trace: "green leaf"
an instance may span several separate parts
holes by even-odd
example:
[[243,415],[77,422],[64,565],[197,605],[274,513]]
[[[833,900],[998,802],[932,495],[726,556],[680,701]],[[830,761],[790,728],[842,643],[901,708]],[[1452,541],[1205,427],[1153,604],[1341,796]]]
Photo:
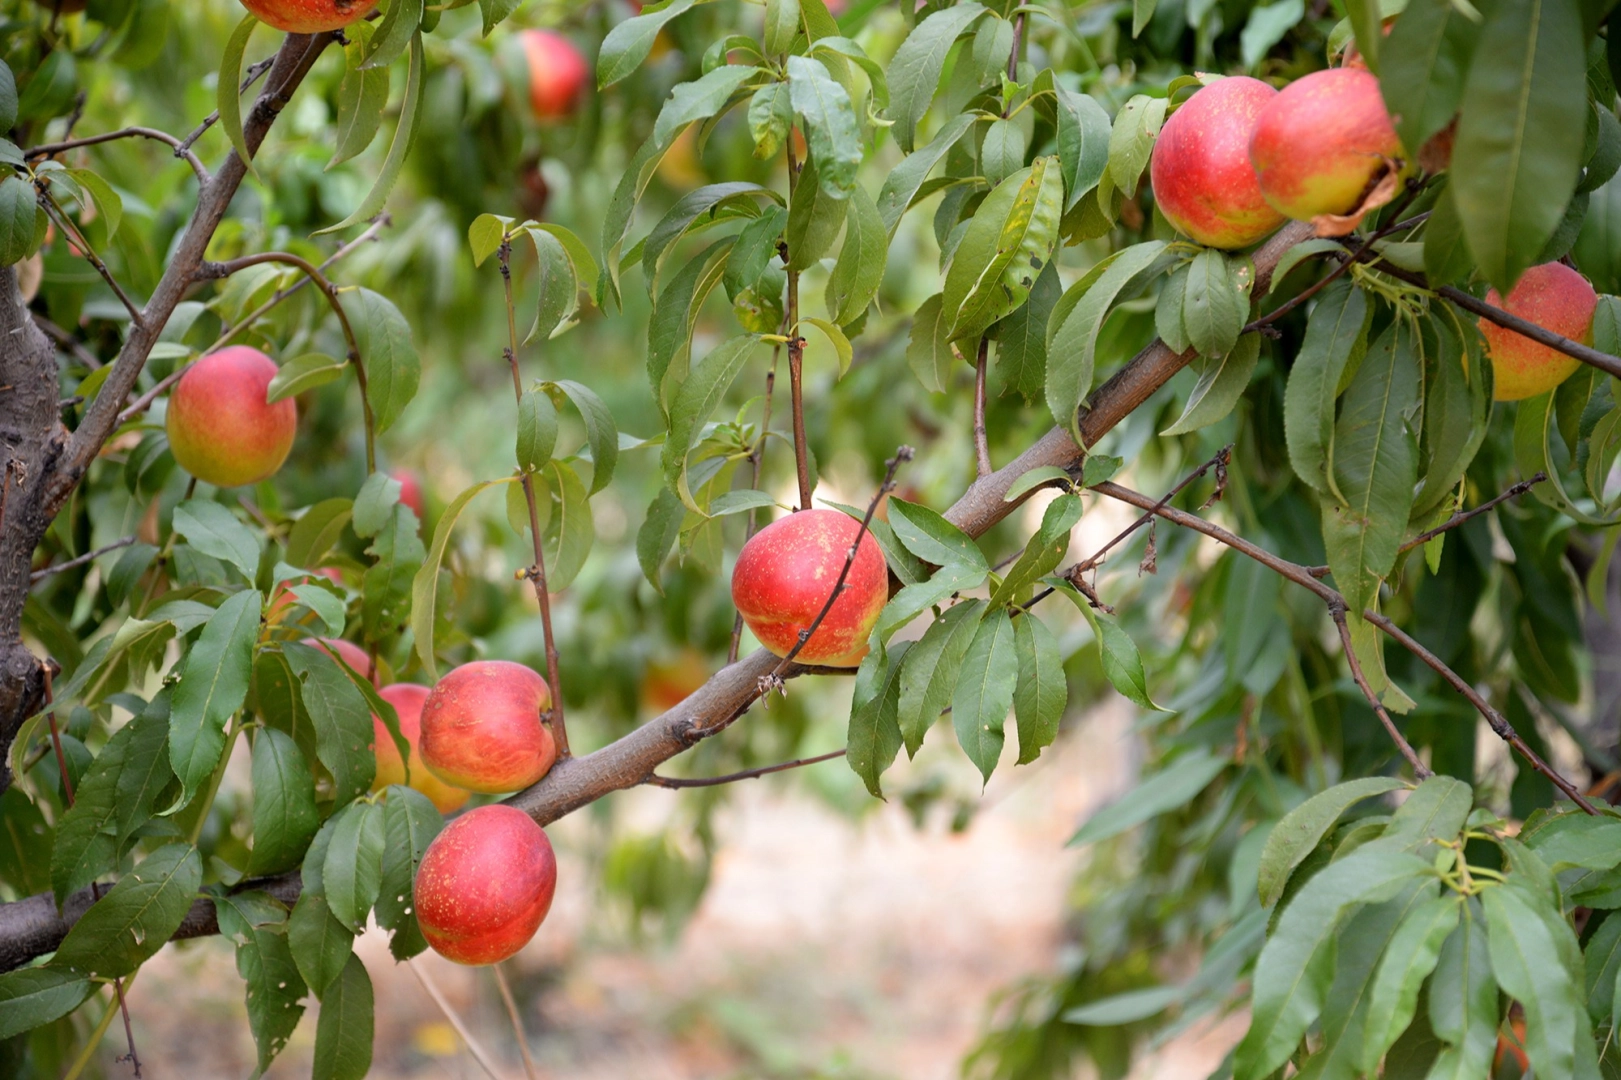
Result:
[[366,478],[354,501],[351,521],[353,529],[357,536],[368,539],[378,536],[388,524],[393,515],[393,510],[399,503],[403,486],[400,481],[385,473],[373,473]]
[[[574,406],[586,427],[587,443],[593,470],[588,492],[593,495],[602,490],[611,482],[616,469],[619,450],[619,432],[612,414],[598,395],[586,385],[572,380],[556,380],[542,385],[547,392],[560,391]],[[554,403],[559,403],[557,395],[553,393]]]
[[981,144],[981,170],[989,183],[996,184],[1024,167],[1027,148],[1024,130],[1016,120],[996,119],[989,125]]
[[317,503],[306,510],[293,525],[287,538],[286,560],[291,566],[314,567],[336,542],[352,516],[352,501],[344,498],[333,498]]
[[370,47],[362,67],[368,69],[385,69],[401,56],[415,38],[422,23],[424,0],[392,0],[371,38]]
[[1066,192],[1064,206],[1066,213],[1074,207],[1086,191],[1095,187],[1107,167],[1112,126],[1108,115],[1095,98],[1054,83],[1053,90],[1056,109],[1057,145]]
[[1052,312],[1061,295],[1062,287],[1054,262],[1049,261],[1037,277],[1026,302],[999,322],[994,329],[997,346],[997,370],[1004,384],[1004,394],[1009,390],[1017,391],[1026,402],[1034,402],[1042,395],[1046,376],[1046,333]]
[[1014,502],[1029,491],[1058,481],[1067,487],[1075,483],[1068,471],[1059,465],[1036,466],[1022,474],[1010,485],[1003,502]]
[[948,336],[954,341],[976,337],[1025,302],[1036,279],[1052,255],[1057,243],[1063,193],[1057,158],[1043,156],[1028,169],[1014,173],[995,188],[979,206],[952,257],[943,292],[942,309],[949,317]]
[[926,390],[940,394],[950,387],[952,370],[958,361],[949,341],[941,294],[935,294],[922,302],[914,313],[913,322],[906,354],[909,365]]
[[817,180],[826,194],[835,199],[845,199],[856,185],[856,174],[863,157],[861,137],[853,105],[845,88],[834,80],[823,63],[811,57],[794,55],[787,60],[788,84],[792,106],[803,122],[810,152],[817,165]]
[[[750,182],[728,182],[702,186],[682,196],[662,217],[643,241],[643,272],[651,284],[656,280],[662,256],[679,240],[696,229],[724,219],[716,216],[728,209],[751,214],[758,212],[757,200],[763,197],[781,198],[777,194]],[[731,258],[737,258],[735,246]]]
[[1438,1057],[1430,1076],[1438,1080],[1463,1080],[1488,1075],[1497,1042],[1499,996],[1493,975],[1484,916],[1479,899],[1470,899],[1462,908],[1462,924],[1444,941],[1433,978],[1429,982],[1428,1013],[1432,1030],[1449,1045]]
[[1354,804],[1370,797],[1398,789],[1404,786],[1400,780],[1387,777],[1368,777],[1339,784],[1313,796],[1292,810],[1274,826],[1263,849],[1259,866],[1258,889],[1261,905],[1271,907],[1281,897],[1292,873],[1318,845],[1343,814]]
[[349,929],[357,933],[364,929],[367,916],[379,893],[386,834],[383,809],[374,803],[362,799],[347,806],[333,816],[334,825],[323,868],[323,880],[327,901],[332,914]]
[[65,170],[93,199],[104,220],[106,233],[109,240],[117,233],[123,212],[123,203],[121,198],[109,183],[97,174],[87,169],[71,168]]
[[604,38],[600,47],[597,65],[597,80],[599,89],[604,89],[628,77],[647,57],[660,30],[672,19],[693,7],[697,0],[674,0],[658,11],[645,13],[616,23]]
[[324,998],[325,990],[341,973],[352,950],[354,934],[331,913],[326,899],[324,866],[336,825],[335,819],[327,819],[306,851],[301,868],[302,891],[288,921],[288,936],[299,972],[318,999]]
[[916,199],[928,175],[946,154],[976,122],[973,114],[959,114],[945,124],[930,143],[910,154],[888,174],[876,202],[887,233],[892,237],[903,215]]
[[975,635],[985,604],[983,600],[971,599],[953,606],[931,625],[914,647],[909,650],[901,667],[901,686],[897,709],[898,722],[909,756],[914,756],[929,729],[951,700],[964,655]]
[[655,144],[664,145],[672,141],[687,124],[712,117],[723,110],[734,95],[748,82],[761,74],[761,69],[751,66],[727,64],[708,72],[698,79],[676,85],[662,107],[654,126],[652,140]]
[[389,788],[383,809],[386,837],[382,858],[382,876],[375,912],[378,925],[393,932],[390,949],[397,961],[416,954],[427,947],[419,929],[414,911],[413,891],[415,874],[428,845],[444,826],[443,818],[426,796],[410,788],[394,785]]
[[1363,848],[1317,872],[1287,905],[1256,962],[1249,1029],[1236,1051],[1234,1071],[1235,1080],[1260,1080],[1285,1063],[1295,1051],[1302,1036],[1320,1014],[1332,974],[1334,933],[1355,906],[1389,899],[1415,881],[1434,874],[1429,862],[1405,852]]
[[1454,894],[1428,899],[1407,914],[1389,941],[1368,993],[1360,1060],[1361,1072],[1373,1074],[1384,1055],[1408,1027],[1416,1013],[1420,987],[1435,968],[1443,942],[1459,925],[1461,898]]
[[347,367],[347,362],[319,353],[306,353],[283,363],[269,385],[267,392],[267,403],[274,403],[337,380]]
[[1336,397],[1347,365],[1360,362],[1360,354],[1365,351],[1370,312],[1362,291],[1344,280],[1328,287],[1311,313],[1303,343],[1290,372],[1285,392],[1284,427],[1291,465],[1302,480],[1325,495],[1332,490],[1328,472],[1329,455],[1333,446]]
[[1140,778],[1134,789],[1126,795],[1094,812],[1085,823],[1069,840],[1067,846],[1079,846],[1107,839],[1170,811],[1183,807],[1196,797],[1232,763],[1229,759],[1201,749],[1186,753],[1155,774]]
[[168,715],[150,708],[114,733],[76,787],[74,804],[58,819],[50,861],[50,881],[58,904],[115,866],[123,847],[138,827],[150,819],[156,799],[173,775],[167,755]]
[[202,882],[202,863],[196,849],[186,844],[169,844],[151,853],[86,911],[68,932],[51,961],[52,966],[79,974],[91,972],[104,977],[126,976],[159,951],[179,928]]
[[1248,289],[1244,283],[1250,275],[1240,275],[1224,253],[1213,249],[1204,249],[1189,262],[1183,292],[1182,321],[1189,343],[1202,356],[1209,358],[1224,357],[1235,348],[1248,311]]
[[1154,98],[1138,93],[1117,112],[1110,134],[1107,169],[1117,188],[1128,198],[1134,197],[1139,180],[1150,159],[1154,143],[1164,121],[1169,102],[1167,98]]
[[260,626],[261,596],[257,591],[249,590],[229,596],[209,619],[181,667],[180,678],[173,691],[169,741],[170,763],[183,788],[176,807],[189,802],[218,764],[225,744],[225,725],[243,704],[250,680],[253,650]]
[[1141,708],[1160,710],[1148,694],[1144,669],[1137,647],[1129,635],[1113,618],[1093,608],[1090,602],[1066,582],[1056,579],[1048,579],[1076,604],[1091,625],[1098,643],[1104,673],[1116,690]]
[[1046,397],[1051,413],[1059,425],[1070,431],[1079,444],[1078,409],[1092,389],[1098,335],[1111,306],[1153,265],[1166,248],[1164,242],[1154,241],[1133,246],[1104,259],[1063,294],[1053,311],[1047,334],[1047,364]]
[[1422,781],[1392,816],[1378,842],[1380,846],[1430,855],[1426,848],[1433,839],[1452,840],[1462,828],[1472,806],[1473,794],[1470,785],[1451,777],[1435,776]]
[[[245,51],[254,30],[260,21],[252,15],[246,15],[232,32],[223,51],[217,81],[216,104],[220,125],[248,170],[253,171],[252,155],[247,145],[243,129],[240,104],[240,85]],[[39,81],[40,76],[36,74],[35,81]]]
[[1172,272],[1160,289],[1155,308],[1155,330],[1164,344],[1179,354],[1188,350],[1191,344],[1183,318],[1183,314],[1190,264],[1184,264]]
[[571,317],[576,310],[579,285],[572,262],[560,241],[548,233],[537,230],[528,230],[527,234],[537,255],[538,299],[536,320],[525,339],[525,345],[537,339],[548,340],[572,324]]
[[1294,269],[1307,259],[1326,254],[1337,254],[1344,251],[1343,246],[1336,240],[1325,238],[1310,238],[1297,243],[1284,252],[1275,267],[1267,283],[1267,291],[1272,292],[1283,282]]
[[339,231],[371,219],[383,210],[389,194],[403,169],[413,141],[421,110],[423,74],[425,62],[421,35],[419,31],[411,37],[409,51],[410,56],[405,94],[394,135],[388,153],[372,187],[354,211],[341,222],[317,231],[316,236]]
[[799,0],[767,0],[763,41],[765,53],[776,56],[787,52],[800,32],[801,14]]
[[862,661],[856,675],[847,735],[847,762],[874,797],[882,798],[880,776],[893,762],[902,744],[902,738],[897,719],[903,661],[911,646],[910,642],[901,642],[892,650],[872,649]]
[[687,507],[675,493],[668,488],[661,488],[649,507],[643,524],[638,531],[636,543],[638,562],[646,578],[662,596],[663,591],[659,570],[679,536],[682,523],[687,513]]
[[1441,190],[1424,230],[1424,251],[1425,273],[1433,285],[1461,282],[1473,273],[1475,263],[1463,235],[1463,226],[1459,216],[1451,183]]
[[372,23],[360,21],[345,29],[350,41],[344,46],[345,71],[337,92],[336,150],[325,168],[331,169],[358,156],[370,146],[379,131],[389,95],[390,79],[386,66],[363,66],[374,34]]
[[359,690],[325,650],[295,642],[283,642],[282,650],[299,684],[300,697],[315,729],[317,757],[333,776],[335,800],[340,807],[366,792],[374,777],[376,763],[370,748],[375,734],[370,711]]
[[1255,7],[1250,10],[1241,38],[1242,59],[1245,67],[1254,70],[1271,49],[1280,41],[1301,21],[1305,14],[1304,0],[1280,0],[1275,3]]
[[1004,723],[1013,703],[1018,668],[1013,627],[1007,610],[991,611],[980,623],[962,659],[952,700],[953,723],[959,744],[987,783],[998,762],[1004,743]]
[[825,302],[832,322],[842,327],[852,324],[865,313],[876,295],[884,276],[888,246],[888,233],[873,201],[864,188],[857,184],[852,186],[846,218],[845,238],[826,287]]
[[650,386],[661,407],[667,411],[688,370],[691,341],[701,307],[730,264],[730,251],[736,248],[731,237],[713,244],[685,265],[659,292],[648,327],[648,353],[647,366]]
[[1427,140],[1449,124],[1463,100],[1465,78],[1479,29],[1478,24],[1448,0],[1411,0],[1382,43],[1379,61],[1381,91],[1403,145],[1416,152]]
[[550,495],[556,502],[543,526],[548,586],[555,591],[567,588],[575,578],[588,556],[595,539],[595,528],[586,490],[574,469],[555,460],[548,464]]
[[[295,962],[288,937],[281,926],[266,928],[247,926],[238,937],[236,961],[238,971],[246,983],[246,1010],[257,1049],[258,1071],[264,1072],[284,1047],[305,1011],[300,1001],[308,990]],[[215,901],[221,912],[223,928],[229,901]]]
[[1582,56],[1581,16],[1575,0],[1530,0],[1491,8],[1470,64],[1451,162],[1451,189],[1466,240],[1483,276],[1505,294],[1536,259],[1559,224],[1581,173],[1586,92]]
[[1052,571],[1068,550],[1071,532],[1081,518],[1083,507],[1081,498],[1074,494],[1062,494],[1052,501],[1045,510],[1042,522],[1000,584],[993,592],[989,602],[994,606],[1010,603],[1036,581]]
[[785,238],[789,252],[788,270],[803,270],[815,264],[830,250],[844,223],[848,211],[849,199],[842,195],[834,196],[819,179],[819,163],[812,157],[803,166],[791,200]]
[[312,1080],[363,1080],[371,1066],[374,1023],[374,1002],[372,985],[364,965],[357,956],[350,954],[340,974],[325,990],[317,1023]]
[[366,570],[362,580],[362,611],[365,636],[371,640],[377,640],[392,632],[404,629],[409,617],[412,583],[426,556],[419,534],[419,524],[413,511],[403,505],[396,505],[387,524],[366,551],[375,561]]
[[28,256],[35,248],[35,225],[37,214],[37,204],[34,190],[30,184],[8,171],[0,181],[0,266],[15,264]]
[[493,486],[515,482],[515,477],[477,483],[457,495],[438,520],[429,551],[411,584],[411,626],[416,653],[422,663],[425,675],[431,680],[437,681],[437,674],[434,639],[439,574],[451,533],[465,508],[475,496]]
[[1423,443],[1427,465],[1414,499],[1413,514],[1418,517],[1440,508],[1458,485],[1485,438],[1491,409],[1490,365],[1485,359],[1477,335],[1468,327],[1444,317],[1430,319],[1429,327],[1434,337],[1433,361],[1426,387]]
[[1589,1018],[1601,1026],[1608,1019],[1614,1029],[1615,987],[1617,983],[1617,974],[1621,969],[1621,919],[1610,914],[1590,936],[1584,947],[1584,968]]
[[897,498],[889,500],[890,523],[901,543],[910,551],[926,562],[938,565],[959,565],[977,569],[986,569],[988,564],[983,553],[969,536],[932,509]]
[[0,61],[0,131],[9,131],[16,124],[19,99],[14,75],[11,69],[4,61]]
[[558,416],[555,405],[547,394],[538,390],[529,390],[519,399],[516,454],[519,468],[526,472],[536,472],[551,460],[558,433]]
[[663,447],[662,465],[664,478],[688,508],[701,513],[687,486],[687,456],[701,429],[727,392],[759,339],[757,335],[742,335],[720,345],[695,367],[682,385],[670,410],[670,428]]
[[393,302],[379,293],[360,287],[339,295],[351,323],[367,377],[367,398],[374,412],[377,434],[388,430],[416,394],[420,378],[421,363],[413,342],[410,325]]
[[892,133],[903,152],[912,153],[918,123],[927,112],[939,85],[948,55],[956,39],[966,33],[987,10],[978,3],[966,2],[933,12],[916,25],[897,50],[888,67],[890,98],[888,118],[893,121]]
[[189,499],[175,508],[172,518],[174,531],[185,539],[196,550],[235,566],[251,582],[256,575],[261,553],[259,539],[223,505],[205,499]]
[[926,581],[908,585],[897,592],[884,607],[874,630],[880,643],[887,643],[897,631],[926,610],[947,601],[955,595],[978,587],[987,579],[988,571],[982,568],[972,568],[949,563],[936,572]]
[[1521,1005],[1525,1015],[1525,1049],[1538,1078],[1557,1080],[1576,1075],[1575,1042],[1586,1041],[1591,1048],[1591,1032],[1578,984],[1555,958],[1561,950],[1553,922],[1565,936],[1572,933],[1557,908],[1539,911],[1541,904],[1555,902],[1553,898],[1532,894],[1529,889],[1509,885],[1482,890],[1481,899],[1484,908],[1491,964],[1498,985]]
[[313,777],[308,764],[291,737],[276,729],[265,727],[255,735],[252,756],[253,816],[253,850],[247,872],[251,877],[280,872],[298,863],[320,825]]
[[1068,701],[1068,682],[1063,670],[1063,655],[1055,635],[1036,616],[1027,612],[1015,620],[1015,650],[1018,660],[1017,685],[1013,701],[1019,744],[1018,765],[1035,761],[1042,749],[1055,741]]
[[781,150],[793,121],[793,107],[788,86],[782,83],[770,83],[755,91],[747,112],[749,130],[755,146],[754,153],[758,159],[773,159]]
[[1382,20],[1384,7],[1379,0],[1346,0],[1345,6],[1354,35],[1358,51],[1369,69],[1376,75],[1380,73],[1380,49],[1383,32]]
[[1225,419],[1238,403],[1248,385],[1258,361],[1261,335],[1253,332],[1239,339],[1237,344],[1225,357],[1204,360],[1198,379],[1180,418],[1160,434],[1167,436],[1185,434]]
[[49,967],[33,967],[0,973],[0,1039],[7,1039],[52,1022],[74,1011],[88,998],[95,986],[89,979]]
[[1323,532],[1330,567],[1351,614],[1357,617],[1374,600],[1380,583],[1393,569],[1413,501],[1418,447],[1406,420],[1419,405],[1420,375],[1413,328],[1399,316],[1370,348],[1348,387],[1335,429],[1331,465],[1333,486],[1345,501],[1342,505],[1323,504]]

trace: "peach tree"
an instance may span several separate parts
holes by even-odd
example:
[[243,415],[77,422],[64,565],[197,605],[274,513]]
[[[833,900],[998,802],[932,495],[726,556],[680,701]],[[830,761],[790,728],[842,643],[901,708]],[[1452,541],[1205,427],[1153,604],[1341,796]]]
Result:
[[[1605,0],[1098,3],[669,0],[656,4],[286,0],[173,8],[156,0],[0,2],[0,751],[0,1061],[76,1077],[119,1016],[135,1074],[139,969],[173,939],[231,938],[262,1072],[316,999],[315,1075],[358,1078],[372,1063],[372,981],[352,942],[374,920],[401,962],[448,938],[418,923],[412,888],[425,857],[424,911],[445,912],[471,883],[437,839],[449,811],[465,838],[484,814],[534,855],[544,826],[628,787],[708,788],[841,757],[869,796],[971,813],[980,783],[1038,759],[1082,705],[1119,694],[1139,717],[1144,775],[1073,835],[1088,851],[1065,969],[1004,990],[965,1069],[972,1076],[1124,1075],[1136,1050],[1226,1009],[1250,1013],[1223,1076],[1600,1077],[1618,1068],[1621,873],[1611,556],[1621,529],[1621,299],[1621,29]],[[527,775],[469,779],[435,749],[451,670],[514,657],[533,663],[521,707],[495,709],[539,764]],[[678,916],[703,890],[715,797],[696,792],[656,843],[616,845],[600,872],[632,905]],[[706,670],[641,724],[622,689],[656,667],[655,638]],[[513,919],[474,962],[512,955],[544,916],[556,875],[547,845]],[[931,738],[963,756],[976,782],[949,791],[895,765]],[[424,441],[458,488],[440,505],[388,459]],[[1106,544],[1070,555],[1083,514],[1131,508]],[[463,752],[499,745],[482,709],[466,709]],[[498,465],[460,439],[499,431]]]

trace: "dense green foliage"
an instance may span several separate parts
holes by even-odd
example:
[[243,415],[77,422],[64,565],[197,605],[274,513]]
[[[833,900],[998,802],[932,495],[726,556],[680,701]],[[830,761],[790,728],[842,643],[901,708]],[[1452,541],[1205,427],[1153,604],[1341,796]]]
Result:
[[[751,525],[796,502],[796,450],[823,501],[860,517],[897,446],[917,448],[873,528],[897,583],[854,680],[815,679],[686,754],[678,772],[720,774],[847,745],[850,770],[825,764],[803,781],[853,813],[880,795],[970,818],[982,779],[1035,760],[1080,706],[1117,693],[1132,702],[1148,750],[1142,780],[1075,833],[1091,859],[1076,886],[1068,969],[997,993],[967,1075],[1015,1079],[1070,1075],[1080,1060],[1118,1077],[1141,1048],[1223,1010],[1249,1007],[1252,1023],[1223,1075],[1440,1077],[1609,1075],[1620,1070],[1621,821],[1585,814],[1522,756],[1572,746],[1595,777],[1617,768],[1605,648],[1610,553],[1621,530],[1621,407],[1612,378],[1590,365],[1541,398],[1495,405],[1475,311],[1438,290],[1507,291],[1529,265],[1568,258],[1601,292],[1591,345],[1621,353],[1621,27],[1603,0],[1352,0],[1044,4],[792,0],[565,4],[386,2],[297,87],[207,248],[211,264],[275,250],[327,265],[332,301],[283,260],[196,282],[145,361],[137,395],[221,344],[251,343],[282,365],[270,396],[297,398],[300,436],[286,468],[250,489],[213,490],[174,467],[158,401],[122,423],[38,549],[38,568],[131,541],[32,585],[23,617],[29,645],[60,665],[52,711],[29,717],[10,746],[0,900],[112,882],[48,960],[0,976],[0,1063],[50,1076],[100,1016],[101,983],[133,972],[167,942],[200,892],[235,945],[262,1068],[280,1051],[311,993],[321,1002],[316,1074],[360,1077],[370,1065],[371,983],[350,944],[372,915],[403,959],[426,948],[404,896],[439,814],[407,787],[372,794],[371,713],[395,720],[371,682],[306,639],[347,636],[372,654],[382,681],[424,682],[476,655],[546,664],[533,595],[511,572],[532,563],[526,486],[534,492],[575,753],[601,748],[654,713],[637,689],[660,664],[719,670],[733,641],[726,572]],[[253,99],[230,91],[282,38],[225,1],[92,0],[84,16],[3,0],[0,40],[0,265],[17,263],[35,313],[61,329],[63,419],[81,423],[130,334],[131,315],[84,249],[139,303],[157,291],[197,202],[198,178],[161,141],[131,137],[45,156],[30,148],[136,125],[182,135],[219,107],[195,152],[210,169],[245,149]],[[1196,247],[1157,214],[1146,170],[1166,116],[1222,72],[1284,82],[1341,60],[1353,40],[1380,83],[1408,153],[1400,193],[1342,240],[1313,237],[1268,257]],[[976,366],[991,460],[1004,465],[1055,426],[1075,437],[1102,384],[1155,338],[1194,359],[1068,469],[1048,465],[1013,479],[1008,501],[1045,489],[1020,512],[955,524],[942,514],[975,478]],[[686,792],[665,833],[618,837],[605,803],[598,873],[638,924],[676,926],[703,893],[721,789]],[[1068,572],[1070,534],[1115,478],[1156,497],[1214,459],[1175,502],[1333,585],[1318,592],[1198,533],[1158,521],[1083,573]],[[515,22],[559,27],[595,61],[596,82],[567,121],[536,121]],[[973,769],[885,776],[902,752],[953,737]],[[1539,471],[1545,483],[1418,546],[1407,541]],[[805,444],[795,446],[787,382],[803,347]],[[1375,713],[1375,700],[1436,775],[1415,775]],[[221,785],[233,747],[251,746],[251,791]],[[401,500],[400,467],[428,480],[426,521]],[[1424,644],[1438,665],[1386,639],[1386,621]],[[1446,673],[1480,692],[1496,734]]]

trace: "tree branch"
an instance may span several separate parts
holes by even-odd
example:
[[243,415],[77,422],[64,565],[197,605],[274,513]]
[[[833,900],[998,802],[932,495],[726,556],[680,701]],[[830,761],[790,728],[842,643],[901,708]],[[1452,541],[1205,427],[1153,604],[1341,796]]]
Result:
[[847,750],[842,748],[825,754],[718,776],[701,778],[673,778],[652,774],[646,780],[647,785],[673,789],[686,789],[718,786],[811,765],[846,756]]
[[982,337],[979,344],[975,364],[975,378],[973,408],[973,438],[976,462],[976,477],[986,476],[995,471],[989,454],[988,435],[986,424],[986,380],[988,361],[988,340]]
[[34,147],[25,152],[26,159],[49,158],[74,149],[92,146],[124,138],[137,137],[163,142],[173,148],[175,157],[184,160],[190,165],[200,184],[207,185],[211,175],[185,142],[169,133],[147,127],[131,126],[111,132]]
[[83,554],[64,562],[45,566],[31,572],[31,581],[38,581],[48,577],[82,565],[110,552],[134,544],[138,538],[134,536],[128,536],[105,546]]

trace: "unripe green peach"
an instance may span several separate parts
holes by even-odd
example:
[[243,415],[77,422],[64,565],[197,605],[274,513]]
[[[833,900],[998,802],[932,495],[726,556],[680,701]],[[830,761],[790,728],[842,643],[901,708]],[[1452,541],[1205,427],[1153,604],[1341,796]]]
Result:
[[274,474],[286,460],[296,435],[297,409],[291,397],[267,405],[267,390],[278,369],[273,361],[260,351],[244,346],[231,346],[197,360],[183,374],[171,394],[165,423],[175,462],[197,479],[219,487],[234,487],[255,483]]
[[477,807],[452,821],[429,845],[416,874],[413,899],[419,925],[429,945],[442,956],[460,964],[477,965],[494,963],[516,954],[533,936],[549,910],[555,890],[557,872],[555,856],[543,829],[525,814],[506,804]]
[[[812,508],[781,518],[755,534],[740,552],[730,585],[735,606],[761,644],[781,657],[793,649],[802,630],[808,629],[830,596],[861,528],[859,522],[838,511]],[[886,562],[871,533],[863,535],[841,594],[796,658],[799,662],[842,667],[856,667],[868,651],[868,636],[888,598]]]
[[[1577,272],[1558,262],[1529,267],[1511,290],[1505,302],[1495,288],[1487,293],[1487,303],[1576,342],[1590,345],[1597,295],[1591,284]],[[1577,370],[1579,360],[1482,318],[1480,325],[1494,374],[1494,397],[1501,402],[1535,397],[1556,387]]]

